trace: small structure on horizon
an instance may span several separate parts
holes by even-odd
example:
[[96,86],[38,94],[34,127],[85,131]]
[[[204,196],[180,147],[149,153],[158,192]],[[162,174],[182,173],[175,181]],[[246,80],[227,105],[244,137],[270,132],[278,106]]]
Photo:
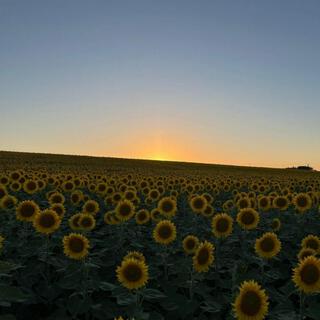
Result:
[[308,171],[315,171],[313,168],[308,165],[301,165],[303,166],[292,167],[286,168],[289,169],[297,170]]

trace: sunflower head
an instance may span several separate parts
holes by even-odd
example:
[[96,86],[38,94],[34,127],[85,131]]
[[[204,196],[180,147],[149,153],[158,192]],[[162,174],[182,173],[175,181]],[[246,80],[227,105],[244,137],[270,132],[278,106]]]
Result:
[[53,210],[59,215],[60,219],[62,219],[64,215],[66,210],[63,204],[59,203],[55,203],[57,204],[54,204],[49,208]]
[[148,271],[148,266],[142,261],[137,260],[132,258],[129,258],[122,261],[121,265],[117,267],[116,272],[118,280],[123,286],[130,290],[139,288],[144,286],[148,281],[149,276]]
[[221,238],[229,236],[232,232],[233,226],[233,221],[232,217],[227,214],[223,213],[219,214],[216,214],[212,220],[212,231],[214,235],[218,238]]
[[94,229],[96,225],[96,221],[93,215],[92,214],[84,213],[80,215],[79,222],[79,226],[82,230],[86,231],[90,231]]
[[190,235],[189,235],[185,237],[183,241],[183,248],[186,254],[191,255],[189,254],[194,254],[196,250],[199,245],[199,240],[196,236]]
[[169,218],[173,217],[176,213],[177,207],[176,200],[175,200],[171,197],[165,197],[161,199],[158,204],[158,209],[164,216]]
[[258,198],[258,208],[263,211],[267,211],[269,210],[271,206],[271,202],[269,197],[267,196],[262,196]]
[[269,259],[275,256],[280,252],[281,248],[281,243],[276,234],[274,233],[268,232],[266,233],[256,240],[255,244],[255,248],[256,254],[263,258]]
[[38,190],[38,185],[36,181],[30,180],[26,180],[23,185],[23,188],[25,192],[29,194],[33,194],[37,192]]
[[308,194],[304,193],[299,193],[294,197],[293,202],[297,211],[300,213],[303,213],[310,209],[312,205],[312,200],[310,196]]
[[312,255],[307,257],[300,261],[297,267],[293,269],[293,274],[292,278],[295,284],[298,288],[300,290],[307,294],[311,293],[320,292],[320,260]]
[[200,214],[201,213],[206,209],[208,205],[208,201],[207,201],[206,197],[205,197],[201,195],[195,195],[195,196],[191,198],[190,202],[190,206],[194,213]]
[[28,200],[21,202],[16,208],[16,218],[21,221],[26,221],[31,222],[38,213],[40,213],[40,211],[39,207],[34,201],[30,200]]
[[309,256],[315,256],[317,254],[316,251],[310,248],[302,248],[299,252],[297,256],[299,260],[303,260],[305,258]]
[[86,213],[94,215],[97,214],[100,208],[99,207],[99,203],[94,200],[88,200],[84,203],[83,208],[83,213]]
[[194,269],[198,272],[205,272],[209,271],[209,267],[213,264],[214,258],[214,245],[207,241],[203,241],[205,242],[199,244],[197,248],[193,257],[193,265]]
[[259,214],[255,209],[251,208],[243,208],[245,209],[241,209],[237,215],[237,221],[240,226],[245,229],[249,230],[254,229],[256,228],[258,224],[260,219]]
[[72,259],[79,260],[84,258],[88,255],[88,251],[90,244],[89,245],[89,240],[84,236],[80,234],[72,233],[64,237],[63,240],[64,254],[70,258]]
[[303,248],[310,248],[316,251],[316,253],[320,253],[320,238],[318,236],[312,235],[308,235],[303,239],[301,244]]
[[281,227],[281,222],[279,218],[274,218],[271,223],[271,227],[273,230],[274,231],[279,231]]
[[58,203],[64,204],[63,203],[65,202],[65,198],[63,194],[59,192],[53,192],[49,194],[49,199],[48,199],[50,204],[52,205]]
[[77,213],[73,215],[69,218],[68,222],[71,229],[75,231],[80,230],[81,228],[79,224],[80,216],[81,218],[81,213]]
[[159,212],[158,208],[155,208],[151,211],[150,216],[152,220],[152,221],[157,222],[161,221],[162,219],[162,215],[160,211]]
[[142,224],[146,224],[150,219],[150,215],[149,211],[145,209],[142,209],[138,211],[135,216],[136,223],[142,225]]
[[288,209],[290,203],[287,197],[285,196],[276,196],[273,200],[273,207],[280,210],[280,211],[284,211]]
[[115,209],[116,215],[116,216],[119,220],[124,222],[125,221],[129,220],[130,218],[134,216],[135,212],[135,208],[132,202],[128,200],[123,200],[119,202]]
[[11,209],[15,207],[18,201],[14,196],[7,194],[0,200],[0,208],[5,209]]
[[35,228],[38,232],[46,234],[50,234],[56,231],[60,226],[61,220],[57,213],[53,210],[51,209],[47,209],[39,213],[34,217],[33,224]]
[[269,304],[268,301],[268,297],[265,292],[260,286],[259,284],[252,280],[250,281],[244,281],[240,287],[240,291],[236,298],[235,302],[233,304],[233,309],[237,319],[244,320],[263,320],[266,316],[268,312],[268,308]]
[[129,251],[125,257],[124,256],[123,260],[130,259],[134,259],[145,263],[146,262],[145,259],[144,255],[140,252],[136,251]]
[[168,220],[159,221],[153,231],[153,237],[156,242],[164,245],[168,245],[176,239],[176,228],[174,224],[170,221]]

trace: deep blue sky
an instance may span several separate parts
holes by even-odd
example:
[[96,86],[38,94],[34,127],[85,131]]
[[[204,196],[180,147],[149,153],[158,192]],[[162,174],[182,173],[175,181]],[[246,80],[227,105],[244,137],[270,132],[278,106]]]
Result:
[[11,150],[167,159],[266,166],[284,166],[308,163],[320,169],[320,2],[316,0],[300,1],[289,0],[285,1],[128,1],[43,1],[0,0],[0,149]]

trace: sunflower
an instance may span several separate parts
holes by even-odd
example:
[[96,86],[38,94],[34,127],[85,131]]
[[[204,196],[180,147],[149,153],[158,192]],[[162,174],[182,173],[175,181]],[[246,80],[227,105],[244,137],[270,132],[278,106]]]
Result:
[[6,239],[0,234],[0,251],[2,249],[4,240]]
[[299,193],[293,198],[293,202],[297,211],[301,213],[303,213],[311,208],[312,204],[312,200],[310,196],[308,194],[304,193]]
[[197,195],[193,197],[192,197],[190,201],[190,206],[194,213],[198,213],[199,214],[203,212],[206,208],[208,206],[208,202],[206,198],[207,197],[205,197],[201,195]]
[[212,264],[214,260],[214,254],[213,256],[214,249],[214,245],[207,241],[203,241],[205,242],[199,244],[197,248],[193,257],[193,265],[194,269],[198,272],[207,272]]
[[258,198],[258,208],[263,211],[267,211],[269,210],[271,206],[271,202],[269,197],[267,196],[262,196]]
[[302,248],[299,252],[297,256],[299,260],[303,260],[305,258],[309,256],[315,256],[317,254],[316,251],[310,248]]
[[7,195],[7,191],[5,186],[1,185],[0,186],[0,200],[5,196]]
[[218,238],[221,238],[229,236],[232,232],[233,226],[233,221],[232,217],[227,214],[223,213],[219,214],[217,214],[213,217],[212,222],[212,231],[214,235]]
[[17,206],[16,211],[16,216],[17,220],[24,221],[33,221],[34,217],[39,213],[40,213],[40,209],[39,207],[34,201],[30,200],[27,200],[22,202]]
[[255,209],[251,208],[243,208],[245,209],[241,209],[237,215],[237,221],[240,226],[245,229],[249,230],[254,229],[256,228],[258,224],[260,219],[259,214]]
[[162,245],[167,245],[176,239],[176,228],[174,224],[170,221],[168,220],[165,220],[158,222],[156,226],[153,231],[153,237],[157,243],[164,244]]
[[65,200],[65,198],[63,194],[59,192],[52,192],[54,193],[50,193],[49,196],[48,200],[51,205],[56,204],[54,203],[59,203],[64,204]]
[[96,225],[96,221],[93,215],[86,213],[82,213],[79,218],[78,224],[79,224],[80,229],[82,229],[84,231],[90,231],[94,229]]
[[88,250],[90,246],[89,241],[86,237],[80,234],[72,233],[68,235],[63,237],[63,240],[64,254],[70,258],[77,260],[79,260],[85,258],[88,254]]
[[61,220],[57,213],[53,210],[49,209],[47,209],[39,213],[34,217],[33,224],[36,230],[41,233],[48,234],[55,232],[60,226]]
[[59,215],[60,219],[62,219],[64,215],[66,210],[63,204],[59,203],[55,203],[57,204],[54,204],[49,208],[53,210]]
[[142,209],[138,211],[135,216],[136,223],[142,225],[142,224],[146,224],[150,219],[150,215],[149,211],[145,209]]
[[87,200],[84,204],[82,209],[83,211],[83,213],[93,214],[93,215],[97,214],[100,208],[99,207],[99,203],[94,200]]
[[76,205],[80,203],[81,202],[83,198],[83,193],[79,190],[77,190],[71,193],[70,199],[72,203],[72,204]]
[[118,280],[123,286],[130,290],[139,288],[145,286],[148,281],[149,276],[148,271],[148,266],[142,261],[131,258],[122,261],[121,265],[117,267],[116,272]]
[[273,207],[280,210],[280,211],[284,211],[288,209],[290,203],[287,197],[285,196],[278,196],[273,199]]
[[114,211],[109,211],[105,213],[104,216],[104,220],[105,224],[112,225],[114,224],[114,222],[113,218],[115,215]]
[[311,255],[300,261],[297,267],[293,269],[293,274],[292,278],[295,284],[299,289],[308,294],[320,291],[320,260],[315,257],[316,256]]
[[209,203],[201,214],[203,216],[207,218],[208,218],[212,217],[214,213],[214,209],[212,205],[210,204]]
[[14,208],[18,201],[14,196],[7,194],[1,199],[0,204],[0,208],[5,209],[9,209]]
[[72,192],[75,188],[76,187],[73,181],[65,181],[62,185],[63,190],[66,192]]
[[79,221],[82,214],[81,213],[77,213],[73,215],[69,218],[68,222],[71,229],[75,231],[80,230],[81,228],[79,224]]
[[200,243],[198,238],[197,237],[192,235],[189,235],[185,237],[183,241],[183,248],[185,252],[185,253],[189,255],[195,253],[196,250],[199,244]]
[[265,292],[258,283],[252,280],[248,281],[244,281],[240,287],[240,291],[233,304],[233,308],[236,318],[240,320],[263,320],[266,316],[268,312],[268,308],[269,304],[268,301],[268,297]]
[[160,196],[160,191],[159,193],[158,189],[153,189],[149,191],[148,196],[148,197],[153,201],[151,202],[156,201],[158,200]]
[[236,202],[236,205],[239,210],[247,208],[250,208],[252,203],[249,197],[244,197],[240,199]]
[[23,189],[26,193],[31,194],[33,194],[37,192],[38,190],[38,186],[36,182],[37,181],[30,180],[26,180],[23,185]]
[[115,209],[116,215],[119,220],[123,222],[128,220],[135,215],[135,208],[132,202],[128,200],[123,200],[119,202]]
[[151,219],[156,222],[161,221],[162,217],[161,212],[156,208],[155,208],[151,211],[150,215]]
[[140,252],[136,251],[129,251],[125,257],[124,256],[123,260],[130,259],[134,259],[145,263],[145,259],[144,255]]
[[176,200],[175,200],[171,197],[163,197],[159,202],[157,208],[158,206],[158,209],[161,213],[162,214],[168,218],[173,217],[176,213],[177,207]]
[[275,231],[279,231],[281,226],[281,222],[279,218],[274,218],[271,223],[271,228]]
[[310,248],[316,251],[316,253],[320,253],[320,238],[318,236],[312,235],[308,235],[303,239],[301,244],[303,248]]
[[15,181],[11,183],[9,187],[11,191],[16,192],[20,191],[22,186],[21,185],[19,182]]
[[269,259],[275,256],[280,252],[281,248],[281,243],[276,234],[275,233],[267,232],[257,239],[255,243],[255,250],[256,254],[263,258]]

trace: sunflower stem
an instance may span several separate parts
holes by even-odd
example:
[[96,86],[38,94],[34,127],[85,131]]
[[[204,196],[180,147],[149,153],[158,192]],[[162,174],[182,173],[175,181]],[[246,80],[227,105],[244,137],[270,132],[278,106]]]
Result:
[[194,281],[193,274],[194,276],[193,269],[192,267],[190,270],[190,282],[189,291],[189,295],[190,301],[193,301],[193,285]]
[[302,291],[300,291],[300,304],[299,319],[302,320],[304,319],[304,299],[305,297]]

